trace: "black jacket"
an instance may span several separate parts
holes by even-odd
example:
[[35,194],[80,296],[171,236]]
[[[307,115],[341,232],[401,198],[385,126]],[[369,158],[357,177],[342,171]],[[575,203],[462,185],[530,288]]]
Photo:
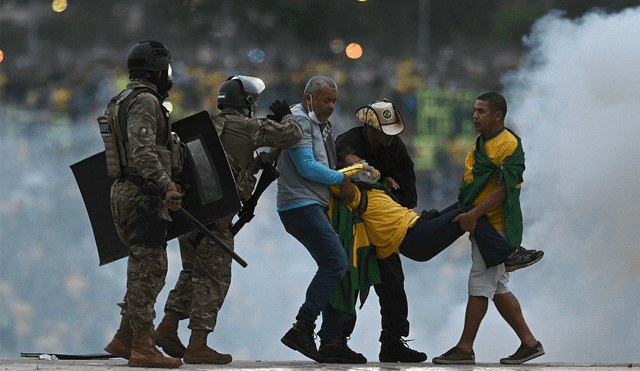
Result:
[[387,177],[391,177],[397,182],[400,187],[398,190],[392,190],[392,192],[402,206],[412,209],[417,206],[416,176],[414,170],[414,165],[403,142],[398,136],[394,136],[390,146],[373,149],[370,145],[367,138],[365,125],[351,129],[336,138],[336,149],[338,150],[342,147],[348,146],[354,149],[355,154],[380,171],[381,175],[381,181]]

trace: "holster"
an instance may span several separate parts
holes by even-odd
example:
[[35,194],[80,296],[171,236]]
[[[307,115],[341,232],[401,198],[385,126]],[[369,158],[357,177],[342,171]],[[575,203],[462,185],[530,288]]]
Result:
[[139,244],[151,247],[166,247],[165,239],[168,227],[168,221],[160,218],[160,208],[162,204],[162,199],[154,195],[145,194],[140,200],[136,206],[136,212],[138,216],[135,225],[135,237],[129,242],[132,244]]

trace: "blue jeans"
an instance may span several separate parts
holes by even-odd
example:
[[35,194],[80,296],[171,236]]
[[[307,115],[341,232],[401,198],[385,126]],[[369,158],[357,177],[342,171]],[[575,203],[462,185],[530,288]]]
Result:
[[344,249],[333,227],[327,214],[327,208],[319,204],[314,204],[278,212],[285,230],[303,244],[317,263],[318,268],[306,291],[306,297],[296,317],[314,323],[321,312],[323,316],[322,326],[318,334],[321,340],[329,340],[336,337],[344,320],[341,313],[328,304],[332,293],[347,271],[347,257]]
[[[474,206],[470,205],[459,207],[456,203],[442,210],[439,217],[424,221],[420,221],[410,228],[399,248],[400,253],[410,259],[423,262],[429,260],[444,250],[465,233],[460,227],[458,222],[451,222],[456,216],[470,211]],[[482,216],[477,222],[474,235],[486,266],[491,267],[501,263],[517,249],[497,232],[486,216]]]

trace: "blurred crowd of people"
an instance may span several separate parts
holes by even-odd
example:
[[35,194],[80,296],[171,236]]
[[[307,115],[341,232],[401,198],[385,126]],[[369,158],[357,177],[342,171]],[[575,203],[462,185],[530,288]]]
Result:
[[[221,55],[206,44],[196,48],[188,55],[178,55],[187,48],[177,46],[174,76],[174,86],[169,100],[173,106],[172,119],[178,120],[203,110],[216,112],[216,93],[219,86],[231,75],[240,74],[258,76],[266,82],[263,103],[282,98],[293,102],[310,76],[321,74],[333,77],[340,87],[340,97],[333,120],[334,130],[339,134],[358,124],[353,112],[368,102],[387,97],[395,103],[405,119],[408,128],[402,136],[409,137],[417,134],[417,107],[416,94],[421,88],[456,92],[466,89],[499,90],[499,75],[518,64],[517,56],[492,56],[482,58],[466,54],[452,47],[447,47],[434,53],[428,66],[411,59],[397,59],[387,56],[370,56],[365,53],[361,58],[352,60],[341,54],[332,54],[315,58],[304,54],[288,53],[265,47],[263,59],[247,53],[242,49],[231,55]],[[50,53],[45,63],[46,69],[24,57],[13,65],[6,59],[0,66],[0,104],[11,113],[21,110],[31,111],[30,119],[18,126],[13,134],[29,138],[41,126],[67,127],[80,124],[94,125],[106,102],[126,85],[128,78],[126,67],[117,57],[127,52],[96,47],[76,53],[69,51]],[[418,176],[425,195],[437,193],[440,199],[455,194],[458,180],[452,181],[451,187],[440,189],[452,171],[457,179],[460,169],[445,152],[437,154],[438,165],[435,169],[420,172]],[[267,113],[266,105],[258,108]],[[435,198],[420,201],[433,202]]]

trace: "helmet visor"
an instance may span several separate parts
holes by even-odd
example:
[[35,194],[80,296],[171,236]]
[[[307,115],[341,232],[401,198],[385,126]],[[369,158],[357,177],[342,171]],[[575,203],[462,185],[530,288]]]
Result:
[[233,79],[239,79],[241,82],[246,93],[253,96],[260,95],[265,88],[264,82],[260,78],[240,75],[238,75],[233,77]]

